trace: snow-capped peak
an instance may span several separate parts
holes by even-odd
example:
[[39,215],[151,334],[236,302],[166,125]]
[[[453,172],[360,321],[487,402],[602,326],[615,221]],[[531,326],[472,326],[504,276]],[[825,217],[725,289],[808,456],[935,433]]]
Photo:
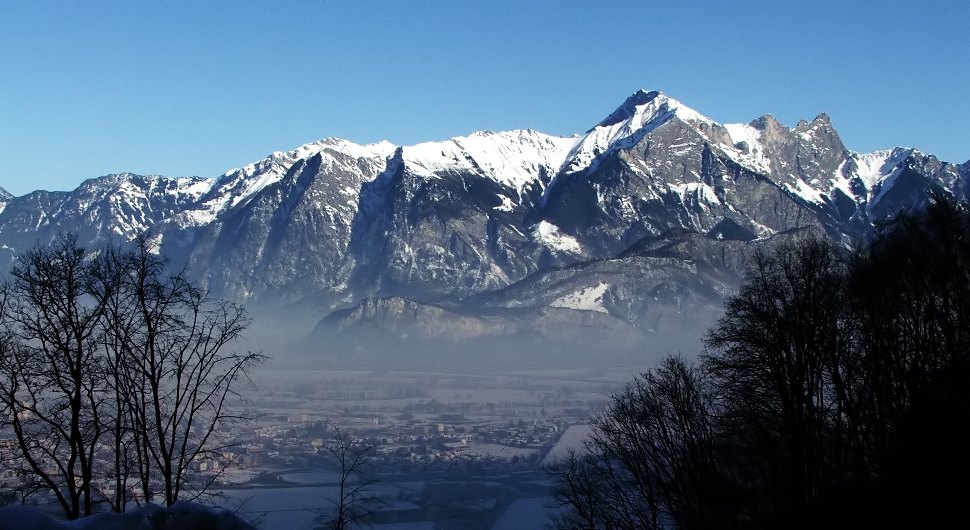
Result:
[[0,186],[0,213],[2,213],[6,206],[9,201],[15,197]]
[[[397,147],[386,141],[362,145],[338,138],[330,137],[324,139],[306,144],[289,151],[278,151],[274,152],[262,160],[248,164],[240,168],[230,169],[216,180],[220,183],[230,180],[236,180],[250,177],[257,173],[265,173],[267,169],[278,180],[296,161],[310,158],[327,149],[339,152],[354,158],[385,158],[391,155]],[[263,182],[261,189],[272,182]],[[272,171],[277,168],[283,171]]]
[[530,130],[515,130],[502,132],[483,131],[441,142],[428,142],[402,148],[403,160],[411,170],[430,177],[471,169],[521,193],[531,183],[535,181],[542,170],[552,173],[561,165],[566,155],[575,143],[577,138],[552,136]]
[[608,116],[594,127],[606,127],[623,122],[637,114],[638,108],[648,104],[657,98],[662,96],[662,93],[658,91],[652,91],[648,92],[640,89],[626,99],[622,105],[621,105]]
[[201,225],[209,223],[225,210],[245,204],[264,189],[280,181],[295,164],[321,154],[329,154],[332,160],[332,153],[339,153],[354,160],[368,160],[374,162],[375,167],[392,155],[396,147],[387,141],[363,145],[337,138],[330,137],[306,144],[289,151],[277,151],[263,159],[229,171],[216,179],[196,209],[183,211],[175,220],[180,226]]
[[856,168],[855,175],[859,177],[865,185],[867,190],[871,190],[886,179],[896,168],[900,163],[913,153],[914,149],[900,148],[876,151],[871,153],[851,153],[850,157],[855,163]]
[[675,117],[692,124],[714,125],[714,121],[658,91],[647,92],[640,90],[629,97],[623,104],[580,139],[569,153],[561,168],[564,173],[572,173],[584,170],[594,164],[597,157],[611,149],[631,147],[637,143],[643,136]]
[[385,140],[374,143],[366,144],[359,144],[343,139],[335,137],[328,137],[323,140],[302,146],[296,150],[306,149],[306,154],[297,158],[308,158],[322,151],[331,151],[340,153],[355,159],[375,159],[384,160],[393,154],[397,147],[393,144]]

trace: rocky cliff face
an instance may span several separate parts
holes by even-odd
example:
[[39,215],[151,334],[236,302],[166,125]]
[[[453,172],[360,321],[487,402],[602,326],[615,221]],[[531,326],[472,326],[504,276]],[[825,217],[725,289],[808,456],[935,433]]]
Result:
[[117,174],[84,181],[77,189],[69,192],[37,191],[24,196],[7,199],[0,215],[0,244],[3,250],[0,258],[8,268],[15,255],[38,244],[47,244],[61,233],[72,232],[77,234],[81,242],[90,245],[100,242],[115,241],[128,241],[149,230],[194,204],[210,185],[210,180],[201,178],[169,178],[128,174]]
[[195,278],[217,296],[247,303],[263,312],[321,321],[305,344],[332,344],[339,349],[367,337],[451,343],[527,336],[546,344],[604,340],[635,349],[647,342],[677,343],[670,338],[696,338],[718,312],[723,297],[736,287],[750,252],[784,238],[814,236],[848,244],[868,235],[874,223],[903,209],[918,207],[937,191],[963,198],[970,192],[970,162],[957,166],[902,147],[870,154],[848,151],[825,113],[789,128],[767,115],[746,124],[719,124],[662,93],[640,91],[582,136],[563,138],[531,131],[483,132],[446,141],[399,147],[384,143],[363,146],[332,138],[275,154],[214,179],[146,177],[126,174],[88,180],[72,192],[35,192],[19,198],[0,193],[0,260],[67,230],[77,232],[82,243],[123,242],[145,233],[175,265],[187,264]]
[[458,297],[506,286],[537,270],[545,247],[530,234],[536,213],[536,201],[574,140],[552,137],[531,131],[513,131],[505,133],[481,133],[439,144],[426,144],[399,149],[389,161],[386,171],[374,181],[364,185],[350,251],[355,267],[352,273],[353,287],[361,294],[387,296],[421,294],[421,298]]
[[389,144],[359,146],[338,140],[330,139],[292,152],[275,155],[264,161],[229,173],[220,178],[196,206],[154,229],[162,252],[177,261],[184,261],[216,295],[237,300],[287,304],[309,294],[323,296],[325,304],[339,299],[345,289],[346,275],[341,272],[345,267],[353,220],[357,213],[361,189],[364,183],[371,181],[384,169],[386,159],[394,150]]

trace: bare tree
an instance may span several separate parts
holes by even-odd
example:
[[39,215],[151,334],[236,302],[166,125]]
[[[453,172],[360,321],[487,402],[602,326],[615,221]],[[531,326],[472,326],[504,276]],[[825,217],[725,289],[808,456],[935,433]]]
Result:
[[554,494],[554,505],[561,509],[553,523],[555,528],[565,530],[595,529],[606,526],[603,522],[609,519],[607,512],[610,508],[604,501],[603,494],[609,486],[598,469],[601,462],[599,452],[578,452],[572,449],[566,459],[549,465],[548,470],[555,478],[557,485]]
[[587,455],[573,457],[559,472],[559,498],[568,509],[558,523],[565,528],[900,528],[945,527],[958,517],[970,465],[960,427],[970,422],[970,241],[970,207],[938,194],[923,212],[903,215],[881,227],[875,238],[851,253],[821,240],[804,240],[758,255],[740,291],[726,301],[724,317],[706,335],[707,350],[698,375],[702,399],[689,407],[692,385],[668,364],[637,379],[596,423]]
[[2,314],[6,337],[0,362],[0,403],[6,420],[13,431],[22,465],[52,491],[69,519],[92,513],[94,500],[95,452],[105,432],[99,416],[105,406],[105,386],[101,372],[103,357],[98,346],[103,314],[103,302],[92,293],[85,251],[72,236],[62,236],[50,247],[40,247],[26,252],[11,271],[13,279],[6,287]]
[[859,398],[869,472],[880,489],[883,504],[893,507],[887,520],[910,527],[945,527],[949,517],[959,517],[970,469],[961,427],[970,422],[970,323],[970,206],[941,193],[934,196],[925,211],[903,214],[882,226],[877,237],[863,248],[852,265],[850,287],[854,312],[860,315],[863,377]]
[[[120,426],[116,430],[116,443],[121,451],[122,440],[130,440],[141,495],[150,502],[158,493],[167,506],[184,497],[195,498],[206,490],[210,483],[192,484],[189,480],[199,457],[216,456],[233,442],[216,437],[232,422],[247,419],[226,405],[236,394],[234,384],[252,366],[265,358],[259,353],[226,351],[245,329],[249,322],[243,309],[237,305],[209,300],[205,293],[191,284],[183,272],[166,275],[166,261],[152,253],[146,240],[140,238],[132,252],[105,252],[100,262],[100,276],[117,282],[117,286],[106,299],[106,343],[116,386]],[[116,475],[125,476],[127,469],[119,468]]]
[[229,348],[250,322],[241,306],[210,300],[205,292],[193,286],[184,273],[166,274],[166,261],[151,253],[147,242],[140,239],[133,250],[103,248],[92,254],[77,245],[75,236],[63,236],[50,247],[39,247],[23,254],[0,294],[0,419],[16,435],[16,462],[54,494],[69,519],[92,513],[97,502],[106,502],[120,512],[134,493],[148,502],[159,496],[166,505],[201,495],[212,482],[193,479],[198,457],[217,456],[232,442],[221,435],[230,423],[244,419],[231,408],[237,381],[264,356],[253,352],[237,353]]
[[705,358],[705,367],[711,374],[725,405],[722,417],[728,433],[745,442],[739,445],[756,451],[757,456],[737,472],[748,475],[758,491],[752,493],[773,510],[798,505],[829,491],[839,482],[846,459],[832,452],[844,447],[846,419],[855,408],[848,392],[854,382],[845,380],[853,373],[854,330],[845,293],[845,266],[839,255],[826,242],[811,240],[781,246],[766,254],[759,254],[741,292],[727,300],[724,317],[708,333],[706,342],[711,351]]
[[611,405],[594,423],[591,435],[582,454],[573,454],[564,462],[553,467],[552,472],[560,478],[556,496],[559,504],[566,508],[556,522],[557,527],[565,529],[600,528],[659,529],[675,525],[681,528],[705,528],[717,521],[718,501],[712,491],[716,481],[713,452],[712,404],[698,369],[677,358],[668,358],[658,367],[641,375],[623,392],[614,397]]
[[356,439],[351,432],[343,429],[333,422],[328,422],[332,433],[325,446],[326,450],[335,461],[338,467],[339,477],[339,488],[337,498],[333,500],[334,507],[333,515],[324,516],[325,528],[335,530],[346,530],[354,527],[365,518],[373,513],[373,509],[365,505],[364,501],[370,499],[369,492],[376,481],[368,475],[368,467],[374,446]]

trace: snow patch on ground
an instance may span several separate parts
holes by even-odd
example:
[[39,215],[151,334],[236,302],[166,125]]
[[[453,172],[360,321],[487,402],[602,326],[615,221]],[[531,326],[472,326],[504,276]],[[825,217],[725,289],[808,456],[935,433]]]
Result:
[[819,204],[824,202],[824,196],[821,192],[799,178],[795,177],[794,175],[790,175],[794,182],[794,185],[786,183],[785,186],[789,191],[805,200],[806,202]]
[[760,140],[761,136],[761,131],[747,124],[726,124],[724,125],[734,145],[725,150],[729,156],[737,162],[761,173],[770,173],[770,164],[763,145]]
[[710,205],[719,205],[720,201],[713,188],[705,183],[692,182],[684,184],[669,184],[669,189],[679,195],[682,203],[687,203],[689,199],[694,200],[703,207]]
[[532,236],[534,240],[550,249],[554,251],[578,254],[582,254],[582,248],[578,241],[573,237],[560,231],[559,227],[546,221],[541,221],[532,228]]
[[497,211],[510,212],[514,210],[515,205],[512,200],[508,197],[504,195],[499,195],[499,199],[502,201],[500,205],[493,207],[492,209]]
[[603,304],[603,296],[609,287],[608,284],[602,282],[594,286],[583,287],[579,290],[561,297],[553,301],[550,306],[555,307],[598,312],[608,314],[607,310]]
[[243,521],[234,514],[224,509],[207,507],[194,503],[180,501],[167,508],[152,504],[146,505],[136,510],[125,513],[100,513],[72,521],[62,522],[36,508],[25,506],[13,506],[0,508],[0,530],[177,530],[200,529],[223,530],[256,530],[253,526]]

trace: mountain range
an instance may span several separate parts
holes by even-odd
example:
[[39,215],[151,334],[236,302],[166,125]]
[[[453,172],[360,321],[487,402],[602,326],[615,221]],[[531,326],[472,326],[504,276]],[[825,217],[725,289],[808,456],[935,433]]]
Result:
[[747,124],[720,124],[660,92],[637,92],[585,134],[562,138],[530,130],[476,133],[439,142],[400,147],[384,142],[365,146],[332,137],[270,156],[212,179],[117,174],[87,180],[71,192],[36,191],[16,198],[0,189],[0,267],[8,267],[18,252],[71,230],[85,246],[127,241],[145,233],[155,248],[217,297],[246,304],[278,347],[341,358],[378,350],[422,353],[440,359],[519,357],[537,352],[588,360],[590,354],[697,349],[697,339],[719,313],[723,298],[736,290],[752,251],[796,237],[823,237],[847,246],[864,239],[879,221],[923,203],[936,191],[964,198],[970,193],[970,162],[956,165],[907,147],[861,154],[847,149],[825,113],[789,128],[767,114]]

